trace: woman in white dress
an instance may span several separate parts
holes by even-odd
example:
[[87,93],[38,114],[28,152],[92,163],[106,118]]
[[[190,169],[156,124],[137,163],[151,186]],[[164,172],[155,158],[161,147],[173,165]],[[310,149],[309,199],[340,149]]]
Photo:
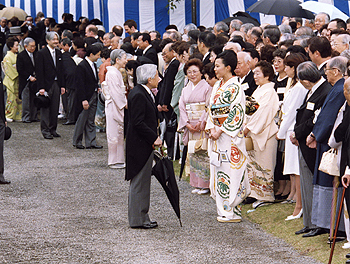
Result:
[[285,93],[285,98],[282,107],[282,121],[278,132],[276,136],[277,139],[285,139],[285,153],[283,173],[285,175],[290,175],[291,183],[291,190],[295,189],[296,205],[293,214],[287,217],[286,220],[290,220],[300,218],[302,214],[302,208],[300,184],[299,162],[298,155],[298,147],[292,144],[288,136],[293,132],[296,119],[297,110],[302,104],[308,91],[297,79],[296,69],[299,64],[307,60],[307,59],[302,53],[292,53],[285,58],[285,71],[290,78],[292,78],[292,83],[289,89]]
[[117,49],[112,51],[110,57],[112,66],[108,66],[107,69],[106,80],[107,86],[103,86],[103,91],[106,99],[105,102],[106,124],[106,130],[108,145],[108,164],[110,168],[125,168],[124,143],[124,109],[127,105],[126,92],[123,80],[123,77],[120,71],[121,68],[124,68],[127,62],[125,50]]

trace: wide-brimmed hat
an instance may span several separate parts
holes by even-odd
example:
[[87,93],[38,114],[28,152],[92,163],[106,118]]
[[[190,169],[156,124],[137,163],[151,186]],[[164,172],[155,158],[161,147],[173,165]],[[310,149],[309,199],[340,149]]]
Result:
[[40,95],[39,95],[34,98],[34,105],[38,108],[45,108],[49,107],[50,103],[50,99],[48,96]]
[[5,128],[5,133],[4,140],[7,140],[11,138],[12,132],[11,128],[7,126]]
[[23,35],[23,33],[20,26],[12,26],[14,27],[10,27],[9,30],[9,36],[14,36]]

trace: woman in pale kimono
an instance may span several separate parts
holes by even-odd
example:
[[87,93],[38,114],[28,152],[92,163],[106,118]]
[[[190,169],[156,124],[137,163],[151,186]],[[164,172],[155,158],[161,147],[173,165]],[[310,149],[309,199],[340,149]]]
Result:
[[[297,79],[297,73],[296,71],[299,64],[307,60],[306,56],[301,53],[292,53],[285,58],[285,71],[292,80],[290,88],[286,91],[284,100],[282,106],[282,121],[278,132],[276,138],[285,140],[285,150],[283,174],[286,175],[290,175],[291,185],[291,193],[287,200],[295,198],[296,203],[293,214],[287,217],[285,220],[291,220],[302,217],[302,208],[300,184],[299,162],[298,155],[298,147],[291,142],[289,138],[290,134],[293,132],[296,119],[297,110],[302,104],[308,91]],[[295,190],[295,195],[293,194],[293,190]]]
[[[192,59],[184,65],[183,69],[189,81],[187,85],[183,89],[179,101],[180,120],[178,126],[179,130],[184,130],[182,141],[186,147],[189,140],[194,140],[206,137],[207,136],[204,130],[206,124],[207,114],[205,110],[206,103],[210,97],[212,88],[202,77],[203,63],[198,59]],[[195,188],[191,193],[205,194],[209,193],[209,181],[210,177],[209,164],[209,159],[207,153],[190,153],[188,154],[190,169],[190,185]]]
[[19,97],[19,80],[18,73],[16,68],[17,54],[19,46],[18,40],[10,36],[6,44],[9,50],[3,60],[3,70],[5,75],[3,83],[7,89],[7,99],[5,109],[6,118],[7,122],[20,121],[22,117],[22,103]]
[[[214,85],[210,100],[210,109],[206,127],[210,132],[210,137],[211,141],[208,148],[211,161],[211,169],[210,188],[212,197],[216,200],[217,211],[218,215],[217,220],[220,222],[241,222],[241,202],[250,194],[250,188],[248,179],[245,172],[246,171],[247,157],[243,132],[243,124],[245,116],[245,97],[244,92],[239,83],[238,78],[233,76],[234,71],[237,65],[237,57],[236,53],[230,50],[226,50],[218,55],[215,61],[215,66],[214,70],[219,81]],[[215,162],[220,155],[219,162]]]
[[274,191],[273,187],[274,177],[274,171],[276,162],[277,146],[277,141],[275,136],[278,130],[277,126],[274,119],[279,107],[279,100],[272,81],[274,77],[274,71],[271,64],[265,61],[261,61],[256,64],[254,71],[254,80],[258,86],[252,95],[259,105],[259,107],[255,113],[248,119],[244,129],[244,135],[252,138],[254,150],[248,151],[248,161],[247,170],[250,183],[251,191],[250,197],[257,199],[253,204],[253,208],[256,208],[264,202],[274,202]]
[[107,66],[106,81],[107,85],[103,85],[103,92],[105,96],[106,129],[106,132],[108,144],[108,164],[110,168],[125,168],[124,143],[124,109],[127,104],[125,87],[120,69],[124,68],[127,62],[126,56],[126,52],[120,49],[112,50],[110,57],[112,66]]

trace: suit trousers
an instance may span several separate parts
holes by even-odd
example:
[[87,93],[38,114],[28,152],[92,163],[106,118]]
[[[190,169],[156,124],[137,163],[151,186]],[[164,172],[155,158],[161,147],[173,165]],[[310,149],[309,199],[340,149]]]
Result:
[[22,92],[21,96],[22,98],[22,121],[33,121],[37,120],[37,109],[34,104],[34,102],[35,94],[30,91],[30,87],[27,85],[26,85]]
[[130,182],[129,196],[128,203],[128,215],[129,223],[130,227],[136,227],[141,226],[145,224],[150,224],[150,219],[148,213],[150,205],[150,194],[151,176],[152,164],[154,156],[153,151],[152,152],[144,166],[141,170]]
[[3,154],[4,146],[5,126],[5,125],[4,121],[0,118],[0,180],[2,181],[6,180],[4,178],[3,172],[4,174],[4,158]]
[[75,122],[75,103],[76,91],[70,89],[68,93],[68,107],[67,105],[68,110],[68,114],[66,115],[67,119],[67,122]]
[[48,136],[56,132],[57,126],[59,107],[61,90],[58,84],[55,80],[51,88],[48,93],[50,100],[50,106],[47,108],[41,108],[40,115],[41,113],[41,131],[44,136]]
[[83,134],[85,137],[85,147],[97,146],[96,145],[96,127],[94,122],[95,118],[96,111],[97,105],[97,95],[98,94],[94,93],[89,102],[89,108],[86,110],[82,110],[82,111],[79,115],[75,125],[74,133],[73,138],[73,146],[82,145]]
[[300,172],[300,183],[301,193],[303,212],[303,223],[304,227],[313,228],[317,227],[316,226],[312,224],[311,220],[312,214],[313,188],[313,174],[308,167],[306,163],[300,148],[299,146],[298,151],[299,162]]

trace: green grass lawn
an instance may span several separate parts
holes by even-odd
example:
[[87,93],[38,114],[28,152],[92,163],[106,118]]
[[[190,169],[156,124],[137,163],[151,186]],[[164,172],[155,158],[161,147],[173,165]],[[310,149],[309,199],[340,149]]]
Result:
[[[302,218],[289,221],[283,220],[294,211],[294,204],[277,204],[263,206],[252,212],[247,213],[248,210],[252,209],[252,205],[244,205],[242,211],[243,217],[254,223],[259,224],[262,229],[276,237],[280,238],[289,244],[303,255],[307,255],[324,263],[328,263],[330,251],[330,247],[327,243],[328,238],[328,234],[324,234],[319,236],[308,238],[302,238],[301,235],[295,235],[294,232],[303,228]],[[350,253],[350,249],[342,249],[343,241],[336,244],[334,252],[332,264],[342,264],[346,262],[345,254]],[[179,175],[180,166],[178,161],[174,161],[174,170],[177,179]],[[183,177],[185,176],[183,172]],[[186,180],[190,180],[185,178],[184,178]]]

